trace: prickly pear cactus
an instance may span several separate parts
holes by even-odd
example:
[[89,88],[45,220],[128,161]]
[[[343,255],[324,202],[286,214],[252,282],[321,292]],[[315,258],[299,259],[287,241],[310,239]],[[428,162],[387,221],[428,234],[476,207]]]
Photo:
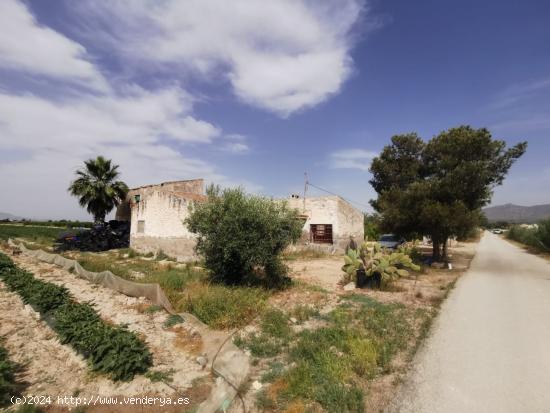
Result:
[[407,269],[415,271],[420,271],[420,266],[414,264],[410,256],[402,252],[390,252],[381,248],[380,244],[373,242],[366,242],[361,245],[359,252],[354,250],[349,250],[344,259],[346,264],[341,268],[350,278],[354,278],[358,269],[365,269],[366,275],[371,276],[375,274],[380,274],[383,282],[390,282],[400,277],[409,276]]
[[344,257],[345,264],[341,269],[351,278],[349,279],[354,279],[357,270],[362,269],[364,265],[362,260],[358,251],[351,249],[350,248]]

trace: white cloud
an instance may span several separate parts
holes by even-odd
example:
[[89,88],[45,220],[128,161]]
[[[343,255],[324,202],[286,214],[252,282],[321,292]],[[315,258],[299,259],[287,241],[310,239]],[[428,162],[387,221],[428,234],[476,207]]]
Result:
[[188,142],[200,142],[207,143],[220,134],[220,130],[212,124],[194,118],[186,108],[187,104],[177,89],[169,89],[156,92],[150,92],[143,90],[128,96],[82,96],[59,103],[31,95],[0,94],[0,142],[6,144],[15,143],[20,147],[36,150],[43,148],[58,148],[67,145],[124,144],[129,145],[152,144],[162,137]]
[[550,110],[550,78],[542,78],[514,84],[506,88],[492,97],[491,102],[485,109],[491,119],[490,128],[501,133],[517,134],[528,133],[535,131],[542,131],[550,129],[550,120],[549,116]]
[[83,86],[101,91],[106,91],[110,88],[104,78],[95,66],[91,63],[84,47],[53,30],[39,25],[24,4],[15,0],[1,0],[0,5],[0,67],[15,70],[57,78]]
[[92,28],[90,35],[97,39],[97,27],[102,27],[103,46],[116,49],[127,58],[149,61],[160,65],[170,63],[185,67],[210,78],[220,78],[220,72],[225,73],[236,95],[246,103],[272,111],[284,117],[296,111],[316,105],[339,91],[352,71],[351,49],[353,45],[351,33],[364,8],[359,0],[328,0],[311,2],[306,0],[283,0],[266,2],[253,0],[167,0],[162,2],[121,0],[107,3],[90,2],[74,4]]
[[330,155],[330,159],[329,164],[332,169],[358,169],[362,171],[368,171],[371,162],[374,157],[378,156],[378,153],[362,149],[345,149],[334,152]]
[[0,147],[4,150],[16,150],[24,153],[23,159],[13,162],[0,162],[0,191],[11,196],[2,198],[0,210],[17,211],[20,215],[35,216],[73,216],[77,207],[74,200],[69,200],[66,190],[75,170],[82,165],[83,160],[103,154],[121,166],[123,177],[129,185],[134,186],[162,181],[188,178],[201,177],[224,184],[229,180],[219,173],[208,162],[188,157],[164,143],[165,139],[186,142],[209,143],[221,133],[219,128],[193,117],[185,100],[176,89],[170,89],[154,93],[141,90],[130,96],[118,97],[114,96],[98,97],[82,96],[59,104],[31,95],[0,94]]
[[515,105],[521,101],[523,101],[534,98],[541,94],[550,92],[550,78],[544,78],[516,84],[515,84],[508,87],[494,97],[492,102],[489,106],[489,109],[496,110],[508,108]]
[[250,148],[246,141],[248,140],[245,136],[238,134],[230,134],[225,136],[225,142],[221,144],[220,149],[226,152],[237,154],[245,154],[249,152]]

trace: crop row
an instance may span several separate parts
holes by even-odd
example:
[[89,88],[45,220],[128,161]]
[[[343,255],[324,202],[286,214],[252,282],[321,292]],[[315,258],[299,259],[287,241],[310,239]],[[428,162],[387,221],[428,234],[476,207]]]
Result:
[[114,380],[131,380],[136,374],[145,373],[152,363],[152,356],[145,344],[136,334],[124,328],[111,325],[103,321],[90,304],[76,302],[65,287],[46,282],[35,278],[32,273],[18,268],[9,257],[4,254],[0,253],[0,277],[10,290],[19,294],[25,304],[29,304],[47,320],[52,328],[57,332],[63,344],[69,344],[89,361],[92,371],[108,374]]
[[17,384],[16,383],[15,374],[17,369],[17,365],[8,358],[7,350],[3,347],[0,341],[0,406],[6,405],[10,402],[10,397],[16,393]]

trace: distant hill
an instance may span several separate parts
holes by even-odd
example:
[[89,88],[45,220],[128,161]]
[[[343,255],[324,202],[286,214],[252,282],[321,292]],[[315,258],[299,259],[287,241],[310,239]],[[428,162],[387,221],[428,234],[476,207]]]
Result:
[[512,204],[506,204],[504,205],[484,208],[483,211],[490,222],[501,221],[505,221],[513,223],[535,223],[543,219],[550,218],[550,204],[537,205],[533,206],[523,206]]
[[22,219],[22,218],[9,213],[0,212],[0,220],[6,220],[4,219],[14,220],[18,220]]

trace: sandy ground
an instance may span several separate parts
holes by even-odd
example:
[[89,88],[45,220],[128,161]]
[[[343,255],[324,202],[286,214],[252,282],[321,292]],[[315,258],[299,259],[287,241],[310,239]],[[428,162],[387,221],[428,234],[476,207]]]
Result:
[[332,257],[313,259],[299,259],[287,262],[286,263],[289,267],[291,271],[291,276],[296,279],[320,286],[329,290],[333,290],[337,289],[340,280],[342,276],[343,256],[330,256]]
[[[113,382],[107,378],[91,374],[84,360],[72,350],[70,346],[60,344],[54,333],[29,306],[25,306],[17,295],[6,290],[4,285],[0,290],[0,335],[6,337],[5,345],[14,360],[25,365],[22,379],[30,384],[24,394],[55,396],[81,394],[108,396],[174,395],[176,388],[179,394],[183,394],[200,380],[209,383],[208,371],[203,369],[196,361],[196,357],[203,351],[200,335],[184,323],[167,329],[162,326],[169,315],[163,311],[145,314],[142,310],[150,305],[145,299],[128,297],[103,287],[92,284],[52,264],[43,263],[26,256],[12,257],[19,266],[30,271],[38,278],[67,287],[78,302],[92,302],[102,318],[116,324],[125,324],[143,338],[153,353],[154,365],[151,370],[166,372],[174,369],[171,387],[161,382],[155,383],[140,375],[130,382]],[[203,389],[202,397],[209,393]],[[203,400],[191,400],[198,403]]]
[[490,233],[486,233],[479,246],[477,254],[467,274],[459,280],[455,289],[445,304],[428,340],[416,357],[414,366],[399,395],[387,412],[472,412],[550,412],[550,352],[547,347],[550,342],[550,264],[545,260],[530,254]]

